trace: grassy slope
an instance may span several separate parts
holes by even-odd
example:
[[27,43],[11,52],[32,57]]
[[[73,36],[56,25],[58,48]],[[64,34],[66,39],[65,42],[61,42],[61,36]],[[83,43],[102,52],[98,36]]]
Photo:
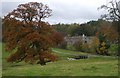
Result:
[[33,65],[24,63],[25,62],[21,62],[16,64],[7,63],[5,60],[6,56],[7,58],[8,53],[4,52],[4,49],[3,52],[3,73],[1,73],[5,76],[113,76],[118,75],[118,65],[117,65],[118,63],[117,58],[113,57],[108,57],[98,56],[94,57],[92,56],[88,58],[90,59],[73,60],[67,60],[67,57],[72,57],[74,52],[75,55],[90,55],[88,54],[84,54],[80,52],[69,51],[67,50],[59,49],[55,48],[54,50],[59,52],[61,53],[57,53],[55,51],[55,55],[56,54],[59,56],[60,56],[60,60],[59,60],[55,62],[50,62],[46,64],[48,65],[42,66],[41,66],[37,64]]
[[0,42],[0,78],[2,75],[2,56],[1,58],[2,54],[2,44]]

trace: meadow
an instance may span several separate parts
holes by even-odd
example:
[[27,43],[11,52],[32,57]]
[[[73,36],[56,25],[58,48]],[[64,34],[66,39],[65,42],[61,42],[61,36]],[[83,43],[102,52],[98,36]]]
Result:
[[[29,64],[24,62],[16,63],[10,63],[6,62],[6,58],[9,56],[9,52],[5,52],[4,48],[4,44],[3,46],[2,59],[2,66],[3,64],[2,71],[2,75],[5,76],[117,76],[118,74],[118,58],[114,56],[105,56],[97,55],[93,55],[86,53],[84,53],[76,51],[71,51],[63,49],[54,48],[52,49],[54,54],[58,55],[59,56],[59,60],[58,60],[54,62],[48,62],[46,65],[42,66],[38,64]],[[73,60],[69,60],[66,58],[75,56],[77,55],[85,55],[90,56],[86,59]]]

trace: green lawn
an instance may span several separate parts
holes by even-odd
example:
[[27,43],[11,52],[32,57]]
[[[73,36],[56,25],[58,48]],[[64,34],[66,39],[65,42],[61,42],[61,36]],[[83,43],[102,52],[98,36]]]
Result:
[[2,54],[2,44],[0,42],[0,78],[2,75],[2,56],[1,58]]
[[[72,51],[66,50],[55,48],[53,48],[53,52],[59,56],[59,60],[55,62],[50,62],[46,64],[48,65],[42,66],[38,64],[33,64],[35,65],[28,64],[24,62],[17,63],[13,64],[9,63],[6,62],[6,58],[8,55],[8,53],[4,51],[4,48],[3,51],[3,55],[2,59],[3,63],[2,75],[5,76],[117,76],[118,74],[118,62],[117,57],[104,56],[100,56],[92,55],[84,53]],[[86,55],[91,56],[87,59],[73,60],[69,60],[66,58],[75,56],[76,55]]]

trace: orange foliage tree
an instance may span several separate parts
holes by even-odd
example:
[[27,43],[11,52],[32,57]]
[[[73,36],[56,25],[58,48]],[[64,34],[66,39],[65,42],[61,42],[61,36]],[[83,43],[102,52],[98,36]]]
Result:
[[62,36],[61,36],[59,40],[57,38],[59,35],[56,36],[55,34],[59,34],[54,29],[50,24],[42,21],[41,19],[43,19],[50,16],[51,14],[51,9],[46,5],[41,4],[43,3],[31,2],[30,2],[25,4],[20,4],[17,9],[14,10],[4,17],[3,22],[3,40],[5,43],[5,47],[7,51],[11,52],[11,55],[8,57],[7,61],[10,62],[18,62],[23,61],[33,63],[33,62],[38,63],[42,65],[44,65],[46,64],[46,60],[55,61],[57,58],[57,56],[51,53],[51,49],[50,48],[63,41]]
[[106,35],[106,38],[112,42],[116,41],[117,39],[118,41],[118,31],[115,29],[114,24],[113,26],[110,22],[108,23],[102,23],[102,25],[99,31],[100,32],[101,32]]

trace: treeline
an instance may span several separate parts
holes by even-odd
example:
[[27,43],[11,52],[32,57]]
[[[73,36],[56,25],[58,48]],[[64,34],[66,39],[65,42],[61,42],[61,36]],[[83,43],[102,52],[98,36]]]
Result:
[[2,40],[2,18],[0,16],[0,43]]
[[[62,23],[55,24],[53,25],[57,31],[61,33],[65,36],[79,36],[83,34],[85,34],[87,36],[96,36],[96,33],[101,32],[105,33],[106,34],[107,34],[111,41],[114,41],[115,39],[117,36],[118,34],[118,24],[117,26],[118,22],[111,22],[100,19],[96,20],[98,21],[90,21],[86,23],[78,24],[79,23],[65,24],[60,24]],[[112,40],[112,35],[110,37],[110,34],[115,34],[113,35],[116,36],[116,37],[114,37]]]

